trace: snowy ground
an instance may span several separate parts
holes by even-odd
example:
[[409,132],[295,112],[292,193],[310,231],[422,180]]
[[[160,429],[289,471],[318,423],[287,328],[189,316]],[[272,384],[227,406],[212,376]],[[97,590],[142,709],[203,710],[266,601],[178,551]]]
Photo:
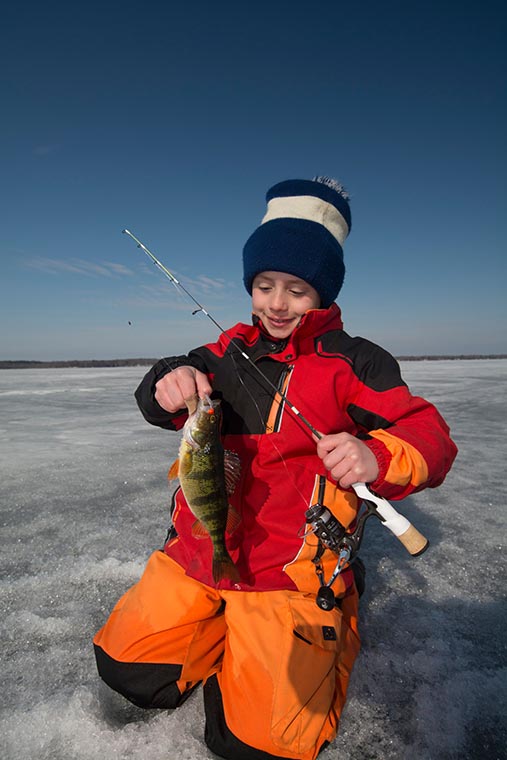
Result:
[[[0,756],[6,760],[107,760],[129,758],[133,760],[197,760],[214,757],[203,744],[203,707],[198,691],[178,712],[141,711],[113,696],[97,678],[90,640],[121,593],[139,577],[150,551],[162,545],[168,520],[169,495],[165,477],[168,465],[175,457],[180,436],[151,428],[139,415],[132,394],[145,368],[0,371],[2,538],[0,594],[0,623],[2,630]],[[402,509],[431,540],[430,551],[412,560],[389,532],[375,522],[368,522],[362,553],[368,572],[368,587],[362,603],[362,650],[353,675],[339,737],[321,756],[323,760],[506,759],[507,735],[506,609],[504,605],[506,544],[504,470],[507,459],[507,360],[404,362],[403,372],[412,390],[435,401],[450,424],[461,453],[444,486],[404,501]]]

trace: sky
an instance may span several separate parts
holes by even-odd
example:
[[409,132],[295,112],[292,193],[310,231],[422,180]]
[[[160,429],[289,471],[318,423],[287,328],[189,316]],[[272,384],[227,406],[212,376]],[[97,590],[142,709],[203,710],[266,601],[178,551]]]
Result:
[[250,302],[242,283],[241,249],[265,213],[265,191],[280,180],[323,174],[340,179],[351,194],[352,230],[344,248],[347,277],[338,299],[347,332],[368,337],[396,355],[507,353],[506,176],[507,99],[505,42],[507,7],[502,2],[329,2],[266,1],[179,4],[156,2],[35,2],[31,0],[4,8],[0,34],[0,262],[1,358],[37,360],[154,357],[181,353],[218,337],[218,329],[154,267],[122,230],[128,228],[161,259],[223,327],[250,320]]

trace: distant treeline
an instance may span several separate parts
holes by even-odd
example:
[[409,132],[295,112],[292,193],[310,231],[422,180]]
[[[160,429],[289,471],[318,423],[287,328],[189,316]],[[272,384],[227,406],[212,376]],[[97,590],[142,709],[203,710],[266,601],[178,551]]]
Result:
[[419,355],[397,356],[396,358],[400,361],[420,361],[427,360],[431,361],[446,360],[475,360],[502,359],[507,359],[507,354],[469,354],[463,355]]
[[[129,359],[84,360],[52,361],[12,360],[0,360],[0,369],[13,369],[62,368],[88,368],[111,367],[142,366],[150,366],[156,363],[157,358],[135,358]],[[417,355],[397,356],[398,361],[418,361],[459,360],[470,360],[507,359],[507,354],[470,354],[462,355]]]
[[79,360],[57,361],[8,360],[0,360],[0,369],[21,369],[25,368],[29,369],[46,368],[89,368],[112,367],[139,366],[151,366],[158,360],[154,358],[136,358],[132,359],[117,359],[95,360]]

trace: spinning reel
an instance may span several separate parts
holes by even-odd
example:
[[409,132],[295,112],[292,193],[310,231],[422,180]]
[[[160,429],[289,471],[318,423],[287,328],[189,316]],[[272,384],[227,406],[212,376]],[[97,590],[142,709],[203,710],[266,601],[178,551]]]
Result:
[[[373,515],[377,515],[375,504],[364,501],[362,510],[357,518],[354,530],[349,533],[345,528],[323,503],[325,488],[325,478],[321,476],[317,503],[309,507],[305,514],[306,522],[311,528],[311,532],[315,534],[319,541],[319,547],[313,560],[321,585],[317,594],[316,603],[322,610],[331,611],[336,605],[336,600],[331,586],[347,564],[352,563],[356,557],[362,541],[366,519]],[[329,580],[326,583],[320,559],[326,548],[334,552],[338,557],[337,563]]]

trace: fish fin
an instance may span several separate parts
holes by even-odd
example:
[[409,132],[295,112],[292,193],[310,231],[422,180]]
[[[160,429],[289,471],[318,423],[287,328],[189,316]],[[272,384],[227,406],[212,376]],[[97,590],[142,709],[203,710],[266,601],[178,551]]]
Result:
[[231,534],[238,528],[242,520],[241,515],[230,505],[229,505],[227,517],[226,531]]
[[224,471],[227,494],[230,496],[234,491],[241,476],[241,464],[239,456],[236,452],[229,450],[224,450]]
[[204,526],[199,520],[196,520],[192,526],[191,531],[192,536],[198,539],[209,538],[209,533]]
[[171,480],[178,478],[179,472],[179,459],[176,459],[172,464],[168,472],[168,479]]
[[238,583],[241,579],[238,570],[230,557],[218,559],[213,559],[212,567],[212,571],[214,582],[218,583],[223,580],[227,579],[233,582]]

